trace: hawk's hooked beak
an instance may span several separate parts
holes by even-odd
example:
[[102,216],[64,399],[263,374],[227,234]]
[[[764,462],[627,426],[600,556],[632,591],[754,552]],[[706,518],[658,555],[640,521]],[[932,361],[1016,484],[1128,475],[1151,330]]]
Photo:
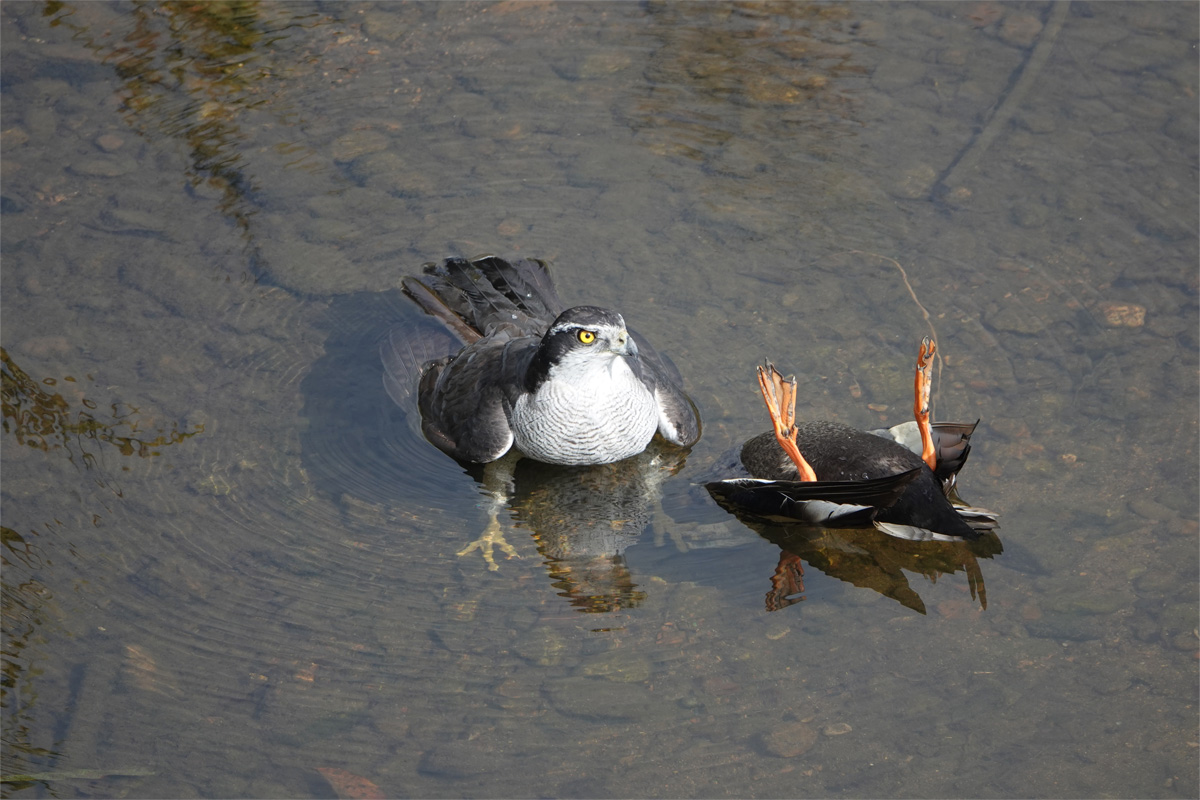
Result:
[[611,351],[620,355],[634,357],[638,355],[638,349],[635,342],[626,329],[621,329],[612,341]]

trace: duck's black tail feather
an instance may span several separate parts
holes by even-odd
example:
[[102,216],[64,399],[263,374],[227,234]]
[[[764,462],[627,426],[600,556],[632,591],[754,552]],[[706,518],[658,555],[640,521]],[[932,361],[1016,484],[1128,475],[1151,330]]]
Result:
[[999,525],[999,514],[982,508],[969,506],[953,501],[952,506],[961,519],[975,531],[982,533],[997,529]]
[[540,336],[563,309],[545,263],[537,259],[520,259],[511,263],[495,256],[487,255],[471,259],[455,258],[425,265],[423,279],[404,278],[404,291],[427,312],[441,320],[465,343],[498,332],[506,332],[514,336]]
[[978,419],[974,424],[956,423],[934,423],[931,427],[937,455],[935,474],[948,492],[954,486],[957,474],[965,464],[970,451],[970,439],[979,423]]

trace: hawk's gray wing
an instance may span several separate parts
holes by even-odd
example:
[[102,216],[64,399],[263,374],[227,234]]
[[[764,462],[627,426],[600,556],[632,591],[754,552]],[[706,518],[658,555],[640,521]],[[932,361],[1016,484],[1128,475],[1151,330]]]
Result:
[[678,446],[691,447],[701,436],[701,425],[699,411],[683,389],[680,372],[668,357],[659,353],[639,334],[631,330],[631,335],[637,344],[638,356],[631,360],[631,365],[638,376],[654,395],[659,413],[658,432],[668,441]]
[[424,368],[428,364],[456,353],[462,347],[461,342],[440,326],[422,320],[402,322],[392,326],[379,341],[379,352],[383,368],[383,384],[388,395],[396,404],[407,411],[415,407],[415,402],[411,398],[416,392]]
[[428,365],[421,379],[418,394],[425,436],[440,449],[460,461],[486,463],[498,459],[510,449],[514,440],[508,417],[516,395],[523,388],[524,376],[540,341],[532,337],[509,338],[502,335],[482,339],[467,346],[457,355],[440,359]]

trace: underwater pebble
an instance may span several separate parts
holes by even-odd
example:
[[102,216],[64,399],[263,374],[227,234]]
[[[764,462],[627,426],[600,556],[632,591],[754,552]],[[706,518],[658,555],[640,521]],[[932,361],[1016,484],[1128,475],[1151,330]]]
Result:
[[125,142],[124,138],[114,134],[109,133],[98,136],[95,141],[97,147],[106,152],[112,152],[122,147]]
[[419,768],[420,772],[446,778],[460,779],[502,772],[508,767],[508,758],[490,743],[487,736],[473,737],[467,732],[461,739],[437,745],[422,756]]
[[541,714],[544,709],[544,704],[538,687],[531,687],[520,681],[509,679],[498,686],[495,690],[495,704],[509,713],[524,716],[532,716]]
[[360,158],[355,159],[349,171],[352,176],[366,186],[388,192],[400,192],[408,196],[418,196],[427,192],[430,187],[429,182],[420,180],[420,173],[412,169],[403,157],[393,152],[377,152],[364,155]]
[[1049,211],[1044,204],[1032,202],[1013,207],[1010,212],[1010,217],[1017,226],[1027,229],[1043,227],[1047,222],[1049,217]]
[[937,178],[937,170],[929,164],[920,164],[903,172],[900,177],[900,181],[895,190],[898,195],[911,199],[921,198],[927,195]]
[[380,714],[373,719],[371,726],[388,739],[394,742],[402,741],[410,734],[411,725],[406,715],[402,712],[393,711],[389,713]]
[[400,4],[392,4],[390,8],[367,10],[363,17],[363,26],[364,32],[368,37],[388,42],[395,42],[412,31],[414,21],[408,15],[394,12],[400,9]]
[[165,232],[169,220],[159,214],[133,209],[112,209],[101,213],[101,221],[107,230],[117,233],[137,233],[141,232],[160,233]]
[[981,28],[985,27],[999,20],[1003,15],[1003,9],[996,3],[984,2],[976,5],[967,13],[965,19],[972,27]]
[[1015,14],[1006,18],[1000,28],[1000,38],[1007,43],[1021,47],[1028,47],[1035,42],[1043,27],[1042,23],[1037,17],[1027,14]]
[[1159,624],[1170,634],[1179,634],[1184,633],[1191,635],[1196,627],[1196,609],[1193,603],[1174,603],[1164,608],[1157,616]]
[[822,733],[827,736],[836,736],[850,733],[853,729],[848,723],[841,722],[837,723],[831,723],[827,725],[822,729]]
[[13,127],[0,131],[0,147],[6,150],[27,143],[30,137],[26,131],[18,127]]
[[509,218],[503,221],[498,224],[496,230],[499,235],[511,238],[516,236],[528,227],[528,226],[518,220]]
[[1177,511],[1151,498],[1141,497],[1129,501],[1129,507],[1134,513],[1148,520],[1168,521],[1180,516]]
[[1182,317],[1167,317],[1156,313],[1146,325],[1146,330],[1156,336],[1164,338],[1172,338],[1194,327],[1194,322],[1190,322]]
[[1128,597],[1116,592],[1106,593],[1098,593],[1090,589],[1078,590],[1072,584],[1060,591],[1047,594],[1042,600],[1042,607],[1046,612],[1068,615],[1107,615],[1116,613],[1128,607],[1131,601]]
[[1133,585],[1140,598],[1161,598],[1174,591],[1178,584],[1178,577],[1163,571],[1151,570],[1140,575],[1134,580]]
[[1165,527],[1167,532],[1175,536],[1187,536],[1194,537],[1200,534],[1200,523],[1195,520],[1181,518],[1177,518],[1168,522]]
[[968,51],[962,48],[951,48],[937,53],[937,63],[942,64],[960,67],[966,65],[969,59],[969,55]]
[[1200,649],[1200,641],[1194,632],[1177,635],[1171,638],[1170,643],[1173,649],[1184,652],[1191,652]]
[[779,725],[761,737],[762,746],[768,754],[782,758],[790,758],[804,754],[813,747],[817,740],[817,733],[812,727],[802,722]]
[[1097,307],[1105,322],[1110,327],[1141,327],[1145,321],[1146,309],[1142,306],[1130,303],[1110,302],[1104,302]]

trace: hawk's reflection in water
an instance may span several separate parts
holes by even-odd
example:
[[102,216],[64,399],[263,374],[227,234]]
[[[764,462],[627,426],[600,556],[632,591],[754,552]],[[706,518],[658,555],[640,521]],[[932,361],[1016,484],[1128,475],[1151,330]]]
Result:
[[585,467],[551,466],[523,459],[514,469],[513,490],[508,502],[514,526],[530,531],[549,575],[560,595],[581,612],[601,613],[638,606],[645,598],[625,563],[624,553],[650,524],[660,500],[662,483],[682,468],[687,454],[678,449],[653,443],[643,454],[611,464]]
[[[491,545],[510,555],[516,552],[503,537],[515,527],[530,533],[555,587],[570,604],[582,612],[602,613],[638,606],[647,595],[637,585],[625,562],[624,552],[646,530],[660,501],[662,483],[683,468],[688,451],[655,438],[640,454],[612,463],[587,466],[550,465],[512,454],[488,465],[459,463],[460,467],[478,482],[483,491],[490,520],[487,527]],[[389,377],[390,395],[406,424],[389,426],[392,433],[409,439],[407,449],[437,455],[437,451],[421,439],[416,393],[421,366],[453,346],[453,339],[431,319],[411,317],[394,325],[382,339],[388,356],[384,372]],[[492,547],[483,546],[485,557],[492,566]]]
[[[418,366],[449,351],[457,344],[439,323],[423,315],[400,292],[350,294],[331,300],[324,351],[301,382],[308,424],[300,434],[302,463],[315,486],[335,500],[335,506],[380,508],[382,518],[446,519],[449,511],[457,519],[466,497],[477,499],[459,481],[464,470],[480,483],[489,508],[492,501],[483,465],[463,465],[447,458],[423,438],[416,396],[418,371],[398,385],[409,389],[390,398],[380,387],[382,369],[377,351],[381,341],[404,343],[407,364]],[[655,440],[640,455],[610,464],[586,467],[549,466],[523,459],[498,480],[508,489],[501,493],[498,510],[507,534],[515,527],[532,535],[551,581],[570,604],[583,611],[603,612],[636,606],[646,597],[626,567],[624,550],[639,539],[658,507],[662,483],[683,468],[686,451]],[[460,533],[431,529],[422,533],[432,539]],[[463,525],[480,525],[479,518],[467,513]],[[394,534],[384,524],[378,533],[383,539]],[[512,541],[528,553],[528,548],[515,536]],[[355,534],[362,538],[372,532],[361,528]]]

